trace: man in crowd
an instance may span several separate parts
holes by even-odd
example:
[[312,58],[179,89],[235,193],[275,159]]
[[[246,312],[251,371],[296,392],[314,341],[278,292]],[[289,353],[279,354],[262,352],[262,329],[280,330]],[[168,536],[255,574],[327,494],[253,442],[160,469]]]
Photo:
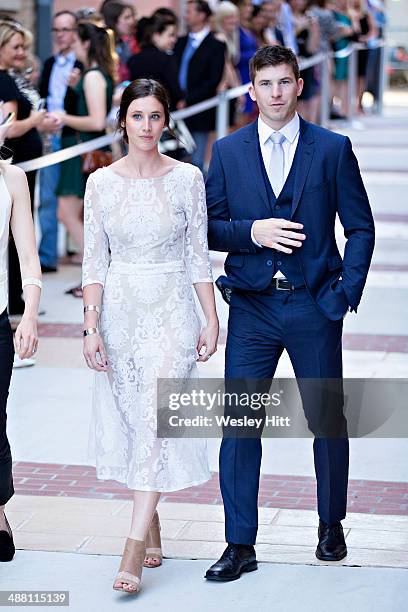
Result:
[[[212,12],[206,0],[190,0],[187,4],[186,22],[189,29],[189,34],[178,39],[174,52],[178,62],[179,70],[179,84],[185,95],[186,105],[190,106],[208,99],[216,95],[218,86],[223,75],[225,56],[225,45],[214,37],[210,30],[209,22]],[[210,132],[215,129],[215,109],[210,109],[187,119],[186,123],[191,132],[196,144],[196,148],[191,162],[203,171],[208,140]]]
[[[64,10],[54,16],[52,30],[55,42],[56,54],[45,61],[40,84],[40,95],[45,101],[48,112],[65,110],[69,112],[75,102],[75,94],[69,83],[75,74],[79,74],[82,69],[81,63],[77,61],[72,50],[77,26],[77,19],[74,13]],[[57,249],[58,226],[57,215],[57,203],[56,190],[59,178],[59,165],[55,164],[40,170],[40,195],[39,218],[41,233],[41,239],[39,254],[43,273],[56,271],[58,258]],[[58,151],[61,147],[59,134],[48,134],[48,152]]]

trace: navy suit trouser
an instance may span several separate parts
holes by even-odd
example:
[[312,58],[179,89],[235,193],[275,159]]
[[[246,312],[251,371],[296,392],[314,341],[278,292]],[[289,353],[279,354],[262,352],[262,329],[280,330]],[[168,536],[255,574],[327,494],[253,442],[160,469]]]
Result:
[[[342,379],[342,320],[331,321],[320,312],[306,289],[301,289],[291,292],[274,290],[271,294],[234,292],[231,299],[226,350],[225,379],[272,379],[284,348],[288,352],[296,378],[317,378]],[[223,437],[220,451],[220,485],[224,503],[226,542],[238,544],[255,544],[258,522],[257,504],[262,450],[260,438],[235,438]],[[339,437],[315,437],[313,444],[319,517],[327,524],[333,524],[344,519],[346,512],[349,454],[349,445],[345,418],[342,413],[345,433]],[[310,430],[313,420],[313,406],[308,406],[308,415],[302,402]]]

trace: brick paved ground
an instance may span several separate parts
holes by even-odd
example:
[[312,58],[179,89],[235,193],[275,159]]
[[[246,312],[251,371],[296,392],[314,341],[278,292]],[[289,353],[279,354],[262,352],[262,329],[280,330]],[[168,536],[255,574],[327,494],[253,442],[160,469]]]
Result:
[[[408,353],[408,335],[355,334],[347,333],[343,335],[343,348],[346,349],[368,351],[380,351],[391,352]],[[40,337],[82,338],[82,332],[83,326],[79,324],[49,323],[40,323],[38,327]],[[220,344],[225,344],[226,336],[226,330],[221,328],[219,340]]]
[[[106,499],[132,499],[132,493],[122,485],[113,481],[101,481],[96,478],[95,469],[89,466],[67,465],[43,463],[15,462],[13,471],[16,494],[21,494],[41,496],[78,497]],[[408,483],[384,481],[349,480],[348,511],[373,514],[408,515]],[[261,480],[259,499],[259,505],[265,507],[296,509],[316,509],[316,486],[314,477],[270,475],[264,475]],[[162,502],[186,502],[202,504],[222,504],[218,481],[218,473],[213,473],[211,480],[203,485],[171,493],[162,494]]]

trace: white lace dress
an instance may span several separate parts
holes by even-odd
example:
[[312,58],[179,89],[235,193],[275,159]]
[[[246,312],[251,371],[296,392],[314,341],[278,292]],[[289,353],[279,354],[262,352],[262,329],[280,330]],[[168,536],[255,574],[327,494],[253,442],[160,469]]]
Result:
[[92,420],[90,435],[90,456],[95,459],[98,479],[116,479],[131,489],[151,491],[172,491],[206,482],[210,477],[205,440],[179,438],[157,439],[156,378],[185,378],[197,376],[197,344],[201,326],[194,299],[192,283],[212,281],[207,241],[207,218],[204,183],[201,172],[190,164],[180,163],[163,176],[150,179],[134,179],[122,177],[108,167],[97,170],[88,179],[85,196],[83,286],[99,282],[104,288],[99,326],[108,356],[108,372],[95,373]]

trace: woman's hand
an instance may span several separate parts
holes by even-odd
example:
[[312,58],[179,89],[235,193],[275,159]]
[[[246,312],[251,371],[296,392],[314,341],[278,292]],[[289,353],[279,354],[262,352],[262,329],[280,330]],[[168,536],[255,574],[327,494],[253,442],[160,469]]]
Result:
[[61,126],[61,121],[52,113],[47,113],[43,118],[41,123],[38,127],[39,131],[50,132],[55,132],[59,130]]
[[[216,352],[217,348],[217,344],[219,332],[219,323],[217,318],[214,322],[209,323],[202,329],[197,347],[197,352],[199,353],[198,362],[205,362]],[[205,350],[201,355],[201,351],[204,346]]]
[[64,119],[66,116],[66,112],[64,111],[53,111],[50,113],[48,113],[48,116],[54,120],[60,129],[64,124]]
[[[84,342],[83,353],[88,367],[99,372],[107,372],[107,357],[104,345],[99,333],[95,333],[84,337]],[[97,353],[99,353],[99,361],[97,357]]]
[[21,359],[30,358],[36,352],[38,345],[37,318],[29,317],[23,315],[22,319],[16,330],[14,339],[15,351]]

